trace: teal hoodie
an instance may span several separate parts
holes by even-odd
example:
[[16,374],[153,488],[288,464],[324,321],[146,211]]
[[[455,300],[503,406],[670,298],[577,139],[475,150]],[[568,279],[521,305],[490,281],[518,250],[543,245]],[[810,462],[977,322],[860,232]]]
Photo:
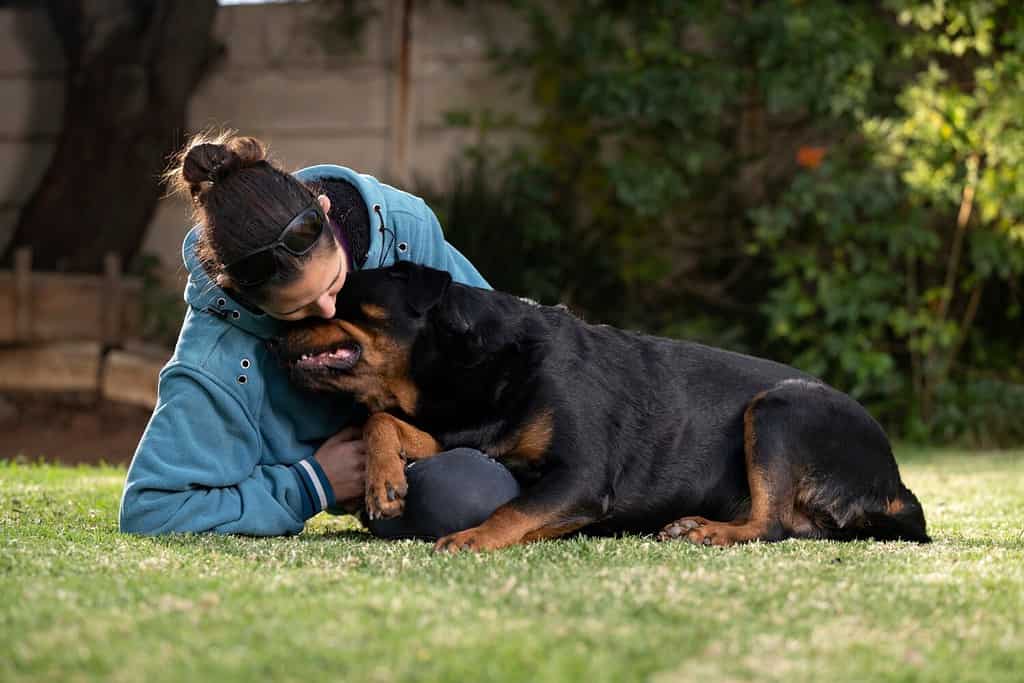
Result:
[[[322,442],[348,424],[360,410],[348,396],[327,397],[306,393],[291,386],[285,373],[264,345],[285,323],[249,311],[212,283],[194,254],[198,228],[193,228],[184,240],[183,257],[190,276],[184,295],[188,306],[173,356],[160,373],[158,401],[129,468],[120,507],[121,531],[146,534],[210,531],[264,536],[299,533],[307,519],[336,503],[332,487],[313,455]],[[366,264],[370,268],[406,260],[449,271],[455,280],[472,286],[489,287],[469,261],[445,240],[437,218],[421,199],[343,167],[320,164],[295,173],[301,181],[340,177],[356,186],[370,211],[371,236]]]

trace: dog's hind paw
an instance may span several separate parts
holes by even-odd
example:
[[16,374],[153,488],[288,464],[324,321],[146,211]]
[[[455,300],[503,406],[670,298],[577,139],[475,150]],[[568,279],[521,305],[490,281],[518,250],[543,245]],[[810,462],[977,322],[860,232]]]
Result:
[[658,539],[663,541],[674,540],[684,540],[697,545],[731,546],[737,544],[760,540],[770,540],[765,535],[764,527],[742,520],[731,522],[719,522],[700,517],[693,516],[679,519],[665,526],[659,534]]
[[661,541],[666,541],[682,539],[699,544],[712,545],[712,538],[701,533],[701,529],[718,524],[702,517],[684,517],[665,526],[656,538]]

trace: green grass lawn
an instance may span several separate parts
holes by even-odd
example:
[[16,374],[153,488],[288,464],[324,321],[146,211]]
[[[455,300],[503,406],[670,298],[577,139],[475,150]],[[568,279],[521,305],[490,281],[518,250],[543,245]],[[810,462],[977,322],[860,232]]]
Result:
[[635,538],[551,541],[485,555],[436,556],[426,543],[377,541],[357,530],[350,518],[317,517],[299,537],[264,539],[186,536],[155,539],[121,536],[115,526],[123,469],[0,465],[0,680],[256,681],[271,677],[305,681],[484,680],[564,681],[892,680],[1019,681],[1024,679],[1024,453],[900,452],[904,479],[922,500],[936,542],[930,546],[799,541],[721,549]]

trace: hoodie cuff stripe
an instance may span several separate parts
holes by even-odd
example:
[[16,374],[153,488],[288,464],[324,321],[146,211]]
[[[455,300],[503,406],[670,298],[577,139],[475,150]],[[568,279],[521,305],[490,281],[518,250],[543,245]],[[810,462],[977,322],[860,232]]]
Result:
[[303,485],[305,496],[303,496],[303,513],[306,518],[310,517],[334,504],[335,497],[331,486],[318,462],[312,457],[295,463],[295,472]]
[[321,510],[327,507],[327,500],[326,495],[317,475],[311,464],[307,460],[298,461],[298,465],[303,468],[310,479],[319,501]]

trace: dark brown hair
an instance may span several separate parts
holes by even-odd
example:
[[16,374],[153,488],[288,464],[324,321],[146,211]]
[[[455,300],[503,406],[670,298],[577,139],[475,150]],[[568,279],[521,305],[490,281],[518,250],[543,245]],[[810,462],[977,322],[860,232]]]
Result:
[[236,135],[234,131],[213,132],[209,131],[194,136],[176,156],[164,179],[173,192],[189,196],[192,200],[195,219],[203,226],[196,249],[200,261],[210,277],[220,287],[234,290],[253,303],[265,302],[272,289],[298,279],[304,265],[312,256],[334,242],[329,229],[324,231],[316,248],[302,256],[295,256],[282,249],[273,250],[277,268],[276,275],[266,282],[254,287],[244,287],[233,281],[224,267],[240,257],[274,241],[291,219],[316,199],[311,190],[271,161],[265,144],[255,138]]

